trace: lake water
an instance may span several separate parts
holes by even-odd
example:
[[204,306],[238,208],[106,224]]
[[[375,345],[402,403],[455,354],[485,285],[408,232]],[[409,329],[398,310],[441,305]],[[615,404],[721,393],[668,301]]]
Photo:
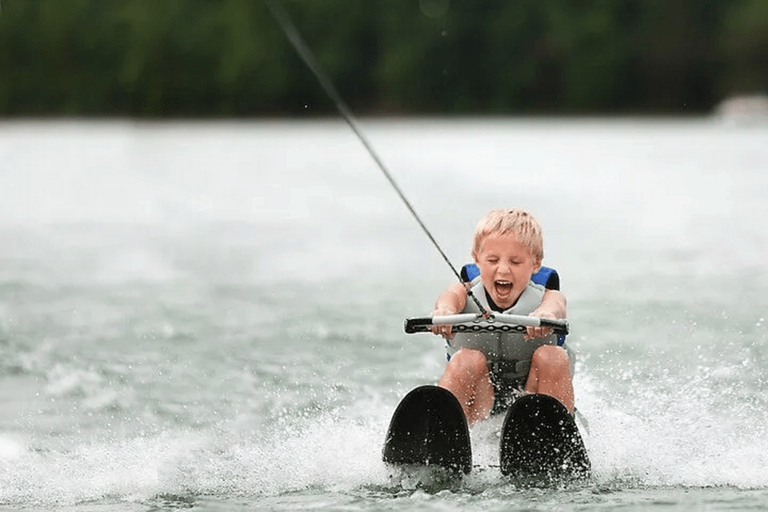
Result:
[[498,119],[363,120],[363,129],[439,243],[457,266],[468,261],[472,231],[479,218],[492,207],[526,207],[541,221],[545,234],[545,264],[558,269],[569,301],[570,342],[580,352],[574,386],[595,475],[588,482],[555,488],[523,488],[497,474],[497,421],[484,422],[472,431],[477,469],[457,484],[425,490],[397,477],[381,462],[381,448],[390,417],[400,398],[416,385],[436,382],[444,366],[444,343],[434,335],[404,335],[403,318],[428,314],[438,292],[455,278],[347,126],[340,121],[172,123],[9,121],[0,124],[0,510],[141,511],[182,509],[223,511],[316,509],[337,510],[718,510],[763,509],[768,503],[768,302],[768,200],[768,127],[724,125],[713,119]]

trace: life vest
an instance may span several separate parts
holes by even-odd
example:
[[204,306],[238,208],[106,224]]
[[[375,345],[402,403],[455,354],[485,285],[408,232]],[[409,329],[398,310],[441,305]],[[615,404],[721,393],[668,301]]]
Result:
[[[546,289],[559,290],[560,286],[559,276],[556,270],[548,267],[541,266],[539,270],[531,277],[531,281],[537,284],[543,285]],[[471,282],[481,274],[479,268],[475,263],[464,265],[461,270],[461,276],[463,281],[468,283]]]
[[[512,332],[472,333],[464,332],[455,334],[452,340],[447,341],[447,356],[449,360],[461,348],[475,349],[484,353],[495,381],[506,381],[525,380],[530,369],[532,356],[536,349],[544,345],[563,345],[566,337],[553,334],[544,338],[525,340],[522,333]],[[512,307],[503,311],[504,314],[528,315],[540,306],[545,290],[545,286],[537,283],[532,279],[528,284]],[[485,290],[478,273],[471,280],[471,291],[485,309],[490,309]],[[462,313],[480,313],[480,310],[472,300],[468,300]],[[557,279],[557,273],[551,269],[547,270],[538,280]],[[462,278],[465,272],[470,275],[474,272],[469,264],[462,269]]]

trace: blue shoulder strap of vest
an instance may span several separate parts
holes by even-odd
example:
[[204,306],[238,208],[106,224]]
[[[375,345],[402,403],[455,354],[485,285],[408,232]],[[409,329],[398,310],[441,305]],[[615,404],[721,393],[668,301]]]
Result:
[[[551,268],[542,266],[530,279],[535,283],[541,285],[548,289],[556,290],[560,290],[560,283],[559,276],[556,270]],[[465,265],[461,270],[461,277],[466,282],[470,282],[481,274],[477,265],[473,263]]]

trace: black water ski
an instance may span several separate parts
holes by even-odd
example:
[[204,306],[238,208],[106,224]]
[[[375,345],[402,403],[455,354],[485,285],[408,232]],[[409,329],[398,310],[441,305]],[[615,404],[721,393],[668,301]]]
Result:
[[522,477],[565,478],[577,478],[589,476],[591,465],[583,441],[573,417],[557,399],[546,395],[534,394],[521,397],[514,402],[507,413],[503,424],[500,451],[500,465],[502,474]]
[[471,446],[467,421],[459,402],[449,390],[435,386],[421,386],[408,393],[399,404],[391,420],[383,451],[383,461],[394,464],[435,465],[458,472],[469,473],[472,466]]

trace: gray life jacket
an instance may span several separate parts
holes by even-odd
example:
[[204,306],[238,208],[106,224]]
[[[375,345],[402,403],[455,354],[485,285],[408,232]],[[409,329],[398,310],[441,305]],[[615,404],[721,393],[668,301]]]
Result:
[[[522,333],[513,332],[473,333],[464,332],[455,334],[452,340],[447,341],[447,353],[448,359],[460,349],[465,348],[479,350],[486,356],[489,368],[495,378],[507,381],[526,379],[531,365],[532,356],[536,349],[544,345],[563,345],[564,338],[554,334],[544,338],[525,340]],[[514,305],[502,313],[517,315],[528,315],[540,306],[545,292],[545,287],[530,281]],[[471,290],[474,295],[485,308],[490,309],[484,287],[479,276],[471,282]],[[469,298],[462,313],[480,313],[479,307]]]

